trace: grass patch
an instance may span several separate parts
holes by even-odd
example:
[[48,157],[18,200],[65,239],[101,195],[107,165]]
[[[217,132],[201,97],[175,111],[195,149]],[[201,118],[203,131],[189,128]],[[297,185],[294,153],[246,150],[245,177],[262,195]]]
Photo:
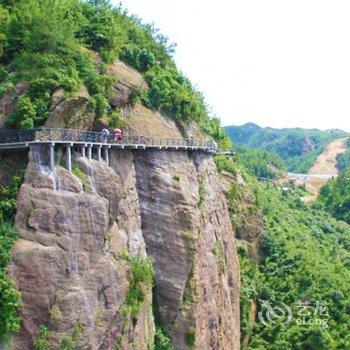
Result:
[[153,298],[152,301],[152,308],[156,330],[154,342],[154,349],[152,350],[172,350],[173,348],[171,338],[167,331],[166,330],[162,321],[161,316],[159,309],[159,305],[157,301],[156,294],[156,288],[154,285],[152,293]]
[[34,344],[34,349],[37,350],[49,350],[49,339],[48,341],[50,331],[48,327],[44,325],[41,325],[40,327],[40,331],[39,335],[35,341]]
[[215,256],[217,260],[217,263],[221,272],[224,273],[226,269],[226,263],[225,259],[223,246],[221,242],[220,241],[216,241],[213,247],[212,251]]
[[77,348],[77,342],[80,336],[81,337],[83,333],[83,326],[79,323],[77,323],[74,328],[72,332],[68,335],[64,337],[60,343],[60,350],[76,350]]
[[193,347],[195,344],[195,335],[194,331],[190,331],[186,333],[185,337],[185,341],[188,346]]
[[181,178],[181,175],[179,174],[174,174],[172,178],[173,178],[174,181],[179,182],[180,182]]
[[77,165],[73,165],[72,170],[73,174],[81,181],[84,192],[86,189],[88,184],[88,180],[86,175]]
[[200,208],[203,204],[205,199],[206,192],[205,188],[205,184],[204,182],[205,180],[203,175],[200,175],[199,178],[199,202],[198,204]]
[[126,251],[122,253],[122,258],[127,261],[130,267],[130,283],[128,291],[126,297],[126,301],[124,307],[124,311],[129,314],[132,318],[133,322],[135,323],[145,300],[146,296],[147,288],[153,284],[154,276],[154,272],[151,259],[149,258],[144,258],[139,254],[133,257]]

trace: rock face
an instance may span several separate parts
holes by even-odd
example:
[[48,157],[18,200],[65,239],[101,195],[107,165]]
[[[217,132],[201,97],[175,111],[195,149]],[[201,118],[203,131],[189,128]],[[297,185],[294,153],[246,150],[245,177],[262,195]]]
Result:
[[[19,194],[15,224],[21,236],[14,246],[9,272],[22,294],[23,307],[21,311],[22,321],[21,331],[13,336],[11,349],[33,349],[35,341],[40,337],[40,325],[49,326],[49,349],[59,349],[62,342],[74,340],[76,349],[136,349],[153,349],[155,326],[151,306],[153,297],[156,315],[160,314],[160,321],[170,335],[175,350],[198,349],[239,350],[240,346],[239,294],[240,280],[236,247],[225,196],[215,164],[209,155],[182,151],[110,150],[110,167],[106,163],[73,156],[73,174],[60,166],[64,152],[56,147],[58,162],[55,173],[50,172],[47,149],[32,147],[24,183]],[[173,121],[140,105],[131,106],[127,105],[133,89],[148,89],[140,74],[121,62],[117,62],[107,71],[117,77],[110,102],[113,107],[122,107],[121,116],[126,123],[125,132],[152,137],[182,138],[182,134]],[[46,126],[91,129],[94,120],[87,110],[89,95],[83,87],[74,98],[65,96],[62,91],[56,91],[53,97]],[[130,263],[125,257],[126,251],[132,257],[152,257],[155,274],[155,295],[147,284],[142,305],[136,317],[126,308],[129,292],[134,280]],[[196,127],[190,125],[188,133],[197,135]]]
[[301,155],[304,155],[314,150],[316,146],[314,141],[309,137],[306,137],[301,143],[300,147],[301,149]]
[[0,129],[4,128],[6,120],[9,115],[16,110],[18,98],[26,92],[29,88],[29,84],[26,82],[18,82],[12,90],[6,93],[5,94],[0,100]]
[[[230,214],[234,217],[234,232],[239,244],[242,244],[247,247],[249,256],[253,259],[259,260],[260,238],[264,228],[264,222],[262,210],[256,205],[256,198],[243,178],[242,174],[238,173],[235,176],[230,173],[224,171],[220,173],[220,179],[223,191],[227,199]],[[240,200],[232,201],[232,196],[231,191],[233,190],[240,193]]]
[[142,220],[142,229],[148,252],[153,259],[156,273],[156,295],[163,323],[172,336],[174,349],[189,349],[193,345],[199,349],[239,349],[239,269],[228,211],[215,165],[210,156],[194,155],[192,160],[187,153],[160,151],[149,151],[146,155],[141,153],[136,155],[136,169]]
[[60,342],[78,327],[82,329],[75,346],[80,349],[114,349],[118,339],[122,349],[147,349],[153,340],[153,317],[150,310],[151,300],[151,291],[149,286],[144,304],[136,322],[131,322],[122,311],[129,285],[130,277],[129,265],[121,258],[122,251],[127,250],[133,255],[139,253],[145,256],[145,248],[141,230],[138,200],[135,188],[135,178],[131,153],[125,152],[112,156],[111,162],[115,169],[97,161],[90,161],[80,158],[76,160],[79,166],[86,174],[83,183],[71,173],[59,166],[54,177],[47,169],[44,151],[39,149],[32,149],[24,183],[19,193],[16,226],[20,232],[20,238],[13,248],[11,265],[9,271],[22,295],[22,328],[20,333],[13,338],[14,349],[30,349],[39,334],[39,325],[46,325],[51,329],[49,333],[50,349],[59,349]]
[[45,124],[45,127],[52,128],[65,128],[87,130],[92,128],[94,120],[94,113],[89,110],[89,105],[90,96],[85,86],[81,86],[74,96],[66,96],[62,89],[55,91],[52,97],[49,109],[50,115]]
[[107,68],[107,73],[117,78],[115,83],[114,83],[112,91],[109,102],[114,107],[119,107],[127,105],[133,90],[146,90],[148,87],[141,74],[127,65],[121,61],[117,61]]
[[30,349],[40,334],[40,325],[49,326],[50,349],[59,349],[60,343],[74,332],[78,325],[81,332],[76,340],[78,349],[114,349],[118,342],[121,349],[147,349],[153,342],[154,326],[151,308],[152,292],[148,286],[144,304],[135,322],[122,312],[130,282],[129,264],[122,258],[122,251],[128,251],[132,256],[149,254],[153,259],[156,278],[156,295],[162,322],[171,335],[174,349],[239,349],[239,268],[228,210],[215,165],[210,156],[183,152],[157,151],[137,151],[134,155],[127,151],[110,152],[110,167],[103,162],[76,157],[74,162],[85,175],[78,177],[57,165],[55,175],[49,171],[46,150],[32,147],[25,180],[19,194],[16,223],[20,236],[13,249],[9,271],[23,297],[21,332],[13,337],[13,349]]
[[153,111],[139,104],[132,107],[130,106],[124,108],[121,115],[126,125],[124,129],[126,134],[135,135],[141,135],[149,137],[158,138],[170,138],[181,139],[182,135],[178,129],[174,121],[169,118],[164,116],[158,112]]

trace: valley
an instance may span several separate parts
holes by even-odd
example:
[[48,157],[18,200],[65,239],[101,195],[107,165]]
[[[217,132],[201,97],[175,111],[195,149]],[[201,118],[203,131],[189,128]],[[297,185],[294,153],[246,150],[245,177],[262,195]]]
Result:
[[338,139],[331,142],[327,145],[322,153],[318,156],[314,165],[309,170],[307,174],[297,174],[289,173],[288,175],[291,180],[295,180],[296,185],[305,185],[305,187],[309,193],[308,195],[302,197],[302,200],[306,203],[311,203],[316,199],[321,189],[329,180],[338,176],[339,172],[337,165],[337,157],[341,154],[346,153],[348,138],[344,138]]

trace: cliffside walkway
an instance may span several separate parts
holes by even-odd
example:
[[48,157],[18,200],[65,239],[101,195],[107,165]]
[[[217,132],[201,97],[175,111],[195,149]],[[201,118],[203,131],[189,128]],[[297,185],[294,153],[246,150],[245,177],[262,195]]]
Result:
[[49,146],[50,152],[50,167],[54,171],[55,157],[55,146],[60,145],[66,148],[67,169],[71,170],[71,156],[72,148],[79,148],[83,157],[92,158],[93,149],[97,152],[97,160],[102,160],[102,149],[103,151],[103,159],[109,164],[109,148],[124,149],[142,149],[186,151],[195,151],[207,153],[214,155],[220,154],[233,155],[235,151],[220,151],[212,140],[185,139],[165,138],[153,138],[135,135],[122,137],[120,141],[114,141],[112,134],[105,143],[101,132],[83,131],[68,129],[35,129],[31,130],[22,130],[4,131],[0,132],[0,150],[9,149],[27,148],[36,145],[45,145]]

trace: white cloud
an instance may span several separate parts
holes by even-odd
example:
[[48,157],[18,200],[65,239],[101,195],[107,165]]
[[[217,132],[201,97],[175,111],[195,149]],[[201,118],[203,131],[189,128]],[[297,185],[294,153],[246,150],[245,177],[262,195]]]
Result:
[[152,22],[178,46],[175,58],[179,66],[200,89],[215,112],[223,120],[224,124],[238,124],[250,121],[263,125],[278,127],[293,127],[342,128],[350,131],[350,47],[348,43],[350,4],[347,0],[232,0],[203,1],[167,0],[123,0],[124,6],[148,22]]

